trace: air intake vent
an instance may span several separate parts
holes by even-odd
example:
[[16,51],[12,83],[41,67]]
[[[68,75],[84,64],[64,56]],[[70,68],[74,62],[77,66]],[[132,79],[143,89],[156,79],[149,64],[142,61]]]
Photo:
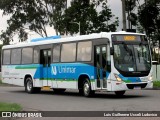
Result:
[[127,84],[128,89],[134,89],[134,87],[138,87],[145,88],[147,85],[147,83],[142,83],[140,84]]

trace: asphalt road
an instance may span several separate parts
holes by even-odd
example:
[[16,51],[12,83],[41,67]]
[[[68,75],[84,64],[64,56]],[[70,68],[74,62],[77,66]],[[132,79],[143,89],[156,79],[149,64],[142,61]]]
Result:
[[[79,95],[78,92],[79,91],[67,90],[65,93],[57,94],[51,91],[42,91],[41,93],[35,94],[31,94],[25,93],[24,88],[25,87],[0,87],[0,101],[2,102],[17,103],[21,104],[24,110],[35,111],[160,111],[160,90],[139,90],[127,91],[123,97],[119,97],[115,96],[115,94],[111,92],[103,93],[96,93],[93,97],[89,98],[84,97]],[[65,120],[67,120],[70,118],[65,118]]]

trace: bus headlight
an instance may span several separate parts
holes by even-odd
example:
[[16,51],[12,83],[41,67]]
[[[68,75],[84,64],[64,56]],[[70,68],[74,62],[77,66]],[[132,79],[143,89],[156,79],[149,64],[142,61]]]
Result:
[[153,76],[151,75],[149,78],[150,82],[151,81],[153,80]]
[[118,75],[114,73],[114,75],[117,81],[122,82],[122,80]]

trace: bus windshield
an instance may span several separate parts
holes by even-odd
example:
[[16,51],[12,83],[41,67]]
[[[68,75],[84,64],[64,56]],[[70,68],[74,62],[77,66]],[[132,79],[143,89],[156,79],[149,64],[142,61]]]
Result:
[[135,44],[131,45],[131,44],[120,43],[118,44],[114,44],[114,62],[116,69],[124,72],[142,72],[149,71],[151,68],[151,60],[150,55],[149,48],[148,44]]

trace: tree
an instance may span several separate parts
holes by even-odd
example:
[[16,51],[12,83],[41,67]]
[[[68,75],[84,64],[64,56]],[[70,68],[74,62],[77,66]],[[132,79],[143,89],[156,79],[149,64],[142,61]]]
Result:
[[[24,41],[28,38],[28,33],[26,31],[26,29],[33,31],[37,33],[41,36],[43,37],[47,37],[46,26],[50,26],[54,29],[56,30],[56,34],[63,34],[68,33],[73,34],[78,32],[79,31],[77,25],[72,23],[73,22],[80,22],[81,24],[80,29],[82,34],[86,34],[94,32],[107,31],[115,31],[118,25],[118,18],[114,18],[114,16],[109,8],[108,8],[106,0],[96,0],[98,1],[92,0],[91,4],[89,0],[72,0],[71,5],[71,7],[67,8],[67,0],[1,0],[0,3],[0,9],[4,11],[2,15],[11,15],[10,19],[7,21],[8,25],[6,31],[2,31],[2,33],[0,37],[4,44],[9,44],[11,40],[12,41],[14,36],[18,33],[19,39],[20,41]],[[101,10],[97,11],[97,7],[101,8]]]
[[[145,3],[140,6],[139,8],[138,15],[138,19],[141,26],[143,27],[146,34],[149,39],[151,47],[154,48],[155,46],[160,48],[160,33],[159,35],[160,31],[160,5],[159,7],[160,2],[159,0],[155,0],[149,1],[150,0],[145,0]],[[160,61],[159,56],[159,54],[156,54],[154,50],[155,49],[151,49],[153,50],[153,60]]]
[[60,34],[64,34],[63,32],[63,28],[61,26],[63,25],[62,20],[63,22],[63,16],[64,12],[67,8],[67,0],[45,0],[46,6],[45,5],[46,9],[49,19],[49,24],[52,28],[53,26],[55,30],[57,35]]
[[[111,31],[115,31],[118,25],[118,18],[115,18],[115,20],[114,20],[114,16],[109,8],[108,8],[106,0],[101,0],[95,1],[93,0],[90,4],[89,0],[88,1],[84,0],[73,0],[71,3],[71,7],[68,8],[65,12],[63,21],[65,29],[66,32],[72,35],[72,34],[77,33],[79,32],[79,29],[78,24],[74,24],[80,22],[80,32],[82,34],[87,34],[96,32],[100,32],[104,31],[106,32]],[[98,7],[102,9],[98,11],[96,8]]]
[[[158,6],[158,3],[160,3],[160,1],[158,1],[154,0],[154,1],[147,2],[142,5],[141,6],[138,12],[138,16],[140,24],[144,29],[149,38],[153,41],[151,42],[157,42],[157,40],[160,40],[160,39],[157,39],[159,38],[160,28],[160,10]],[[155,38],[156,36],[157,38]]]
[[[55,21],[62,15],[57,16],[57,11],[61,13],[61,9],[57,7],[58,6],[62,7],[62,3],[66,2],[66,0],[57,0],[55,3],[55,0],[1,0],[0,3],[0,9],[4,11],[3,14],[4,15],[11,15],[11,18],[7,21],[8,25],[7,29],[6,31],[2,31],[2,35],[0,37],[4,44],[9,44],[10,41],[12,41],[14,36],[18,33],[18,34],[20,41],[23,41],[27,39],[27,34],[25,30],[27,29],[35,32],[41,36],[43,37],[47,37],[46,26],[49,25],[52,27],[53,27],[54,25],[56,30],[56,25]],[[63,6],[64,8],[64,3]]]
[[137,26],[137,22],[138,18],[136,12],[135,14],[135,10],[139,5],[139,0],[125,0],[126,6],[125,4],[126,8],[125,9],[127,13],[128,25],[128,29],[132,29],[132,26]]
[[[160,5],[160,1],[158,0],[145,0],[143,4],[140,4],[140,0],[126,0],[126,11],[128,14],[129,28],[132,28],[132,25],[137,26],[138,30],[141,32],[145,31],[145,32],[150,39],[154,41],[155,40],[157,40],[154,38],[159,36],[159,34],[158,34],[160,31],[160,9],[158,5],[159,3]],[[138,9],[138,16],[134,13],[135,11],[133,10]],[[130,24],[131,22],[131,26]]]

